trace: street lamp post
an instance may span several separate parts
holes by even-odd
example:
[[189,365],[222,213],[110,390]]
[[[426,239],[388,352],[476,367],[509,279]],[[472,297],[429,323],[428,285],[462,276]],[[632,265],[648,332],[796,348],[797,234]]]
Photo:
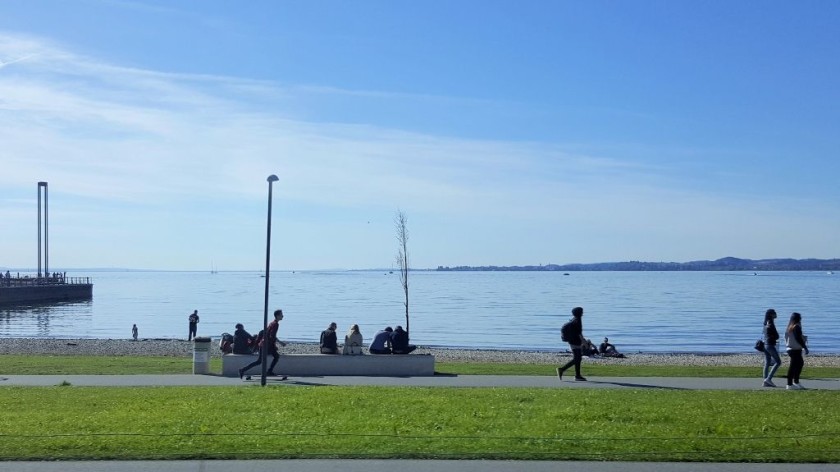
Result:
[[265,276],[264,309],[264,318],[263,325],[264,333],[262,341],[264,346],[261,350],[261,386],[266,386],[267,362],[267,355],[268,347],[267,336],[269,293],[270,259],[271,233],[272,207],[272,184],[280,179],[273,174],[267,178],[268,186],[268,202],[267,225],[266,257]]

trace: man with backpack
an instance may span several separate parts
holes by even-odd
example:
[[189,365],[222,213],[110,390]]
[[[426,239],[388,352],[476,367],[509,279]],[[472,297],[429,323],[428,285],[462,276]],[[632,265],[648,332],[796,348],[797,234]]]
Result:
[[584,342],[582,331],[582,325],[583,307],[576,307],[572,309],[573,318],[563,325],[561,329],[561,336],[562,340],[568,343],[573,353],[573,359],[563,366],[556,369],[558,378],[562,380],[563,373],[570,367],[574,365],[575,371],[575,381],[584,381],[588,380],[581,375],[580,368],[582,357],[582,346]]

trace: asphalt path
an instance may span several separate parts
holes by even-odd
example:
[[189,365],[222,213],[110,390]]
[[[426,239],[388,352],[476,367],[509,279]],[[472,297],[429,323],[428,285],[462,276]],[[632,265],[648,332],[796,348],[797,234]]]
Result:
[[[403,386],[428,387],[517,387],[540,388],[602,388],[635,389],[701,390],[784,390],[784,378],[775,379],[778,387],[774,389],[763,387],[760,378],[704,378],[682,377],[589,377],[587,382],[574,381],[572,377],[561,379],[551,376],[532,376],[444,375],[412,377],[329,376],[325,377],[290,377],[284,381],[277,377],[267,377],[267,385],[300,386]],[[260,384],[260,379],[256,376],[249,380],[211,375],[186,375],[0,375],[0,386],[54,386],[61,385],[82,386],[122,386],[126,387],[149,386],[252,386]],[[801,381],[807,390],[840,390],[840,379],[809,379]]]

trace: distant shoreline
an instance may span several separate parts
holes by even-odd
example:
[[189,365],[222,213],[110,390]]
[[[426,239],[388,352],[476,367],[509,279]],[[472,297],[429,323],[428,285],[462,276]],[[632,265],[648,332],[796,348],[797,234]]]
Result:
[[[507,272],[522,271],[551,272],[620,271],[719,271],[750,272],[809,271],[840,272],[840,259],[804,259],[782,258],[752,260],[733,257],[726,257],[715,260],[703,260],[684,262],[654,262],[636,261],[589,263],[522,265],[446,266],[440,265],[436,268],[410,268],[415,272],[468,272],[503,271]],[[62,268],[61,272],[199,272],[211,272],[200,269],[101,268]],[[394,273],[394,268],[370,268],[362,269],[328,268],[326,269],[274,269],[270,272],[316,272],[357,271]],[[12,268],[0,267],[0,271],[25,272],[35,272],[36,268]],[[260,269],[241,269],[239,270],[216,270],[212,272],[249,272],[257,274],[265,272]]]
[[743,271],[748,272],[771,271],[817,271],[832,272],[836,270],[840,271],[840,259],[768,259],[756,260],[727,257],[711,261],[706,260],[686,262],[647,262],[637,261],[594,263],[567,264],[561,265],[556,264],[516,266],[458,266],[454,267],[440,266],[435,271],[536,271],[559,272],[590,271]]

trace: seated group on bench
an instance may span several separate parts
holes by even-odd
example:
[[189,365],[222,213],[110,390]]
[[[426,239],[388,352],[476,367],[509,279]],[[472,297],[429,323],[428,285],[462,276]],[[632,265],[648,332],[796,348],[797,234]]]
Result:
[[[363,354],[362,349],[363,338],[360,332],[358,324],[353,324],[346,335],[344,345],[340,354],[349,355],[359,355]],[[339,354],[339,350],[337,342],[337,333],[336,335],[337,324],[333,321],[327,329],[322,332],[320,338],[320,352],[323,354]]]
[[[369,348],[370,354],[408,354],[415,350],[416,346],[409,344],[408,334],[400,325],[395,329],[387,327],[376,334]],[[362,355],[362,344],[363,338],[359,330],[358,325],[354,324],[346,335],[342,353],[346,355]],[[334,321],[320,335],[320,353],[325,354],[339,354],[336,331],[337,326]]]
[[371,354],[409,354],[415,350],[417,346],[409,344],[408,333],[399,325],[394,330],[390,326],[376,333],[373,340],[370,345],[369,350]]

